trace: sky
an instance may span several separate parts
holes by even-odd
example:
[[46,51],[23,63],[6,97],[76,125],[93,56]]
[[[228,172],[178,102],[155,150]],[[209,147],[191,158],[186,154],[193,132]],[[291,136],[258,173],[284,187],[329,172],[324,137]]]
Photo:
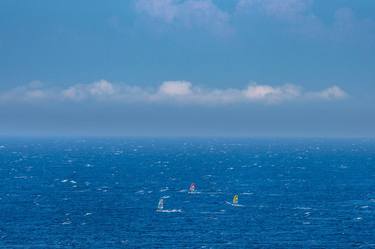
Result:
[[40,0],[30,1],[2,0],[0,4],[0,135],[21,136],[179,136],[302,137],[375,137],[375,1],[371,0],[167,0],[60,1]]

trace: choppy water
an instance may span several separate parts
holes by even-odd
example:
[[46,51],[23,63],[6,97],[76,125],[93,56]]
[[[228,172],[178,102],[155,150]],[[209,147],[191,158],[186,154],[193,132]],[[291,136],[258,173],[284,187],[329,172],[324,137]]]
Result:
[[[180,139],[4,139],[0,140],[0,248],[375,248],[375,142],[368,140],[311,140]],[[160,197],[165,197],[165,210],[181,210],[181,212],[155,212]],[[231,200],[234,194],[239,194],[239,203],[244,207],[233,207],[224,203]],[[191,182],[196,182],[198,194],[188,194],[187,190]]]

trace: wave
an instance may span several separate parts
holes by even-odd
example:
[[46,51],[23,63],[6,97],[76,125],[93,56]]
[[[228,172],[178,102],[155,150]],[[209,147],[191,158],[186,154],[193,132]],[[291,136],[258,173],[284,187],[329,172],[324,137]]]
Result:
[[203,192],[195,191],[193,192],[189,191],[188,194],[201,194]]
[[162,209],[164,210],[156,210],[156,212],[167,213],[182,213],[182,210],[180,209],[174,209],[166,210]]
[[246,207],[244,205],[238,204],[234,204],[230,202],[226,201],[225,203],[234,207]]
[[164,192],[169,190],[169,188],[167,187],[160,189],[160,192]]

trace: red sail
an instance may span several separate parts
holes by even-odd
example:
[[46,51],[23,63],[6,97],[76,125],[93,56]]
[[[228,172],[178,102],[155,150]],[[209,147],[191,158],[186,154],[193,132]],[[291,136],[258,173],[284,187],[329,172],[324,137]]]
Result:
[[191,183],[190,188],[189,186],[189,191],[192,192],[194,192],[196,188],[196,187],[195,183]]

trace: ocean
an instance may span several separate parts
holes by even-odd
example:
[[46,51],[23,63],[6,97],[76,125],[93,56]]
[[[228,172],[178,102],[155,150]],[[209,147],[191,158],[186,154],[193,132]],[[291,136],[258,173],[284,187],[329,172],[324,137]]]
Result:
[[[375,248],[375,141],[367,139],[281,139],[177,138],[173,139],[147,138],[4,138],[0,138],[0,248],[262,248]],[[238,206],[229,205],[235,193],[239,196]],[[164,201],[164,209],[157,213],[157,206],[161,197]],[[188,188],[193,181],[196,185],[195,193],[188,193]]]

